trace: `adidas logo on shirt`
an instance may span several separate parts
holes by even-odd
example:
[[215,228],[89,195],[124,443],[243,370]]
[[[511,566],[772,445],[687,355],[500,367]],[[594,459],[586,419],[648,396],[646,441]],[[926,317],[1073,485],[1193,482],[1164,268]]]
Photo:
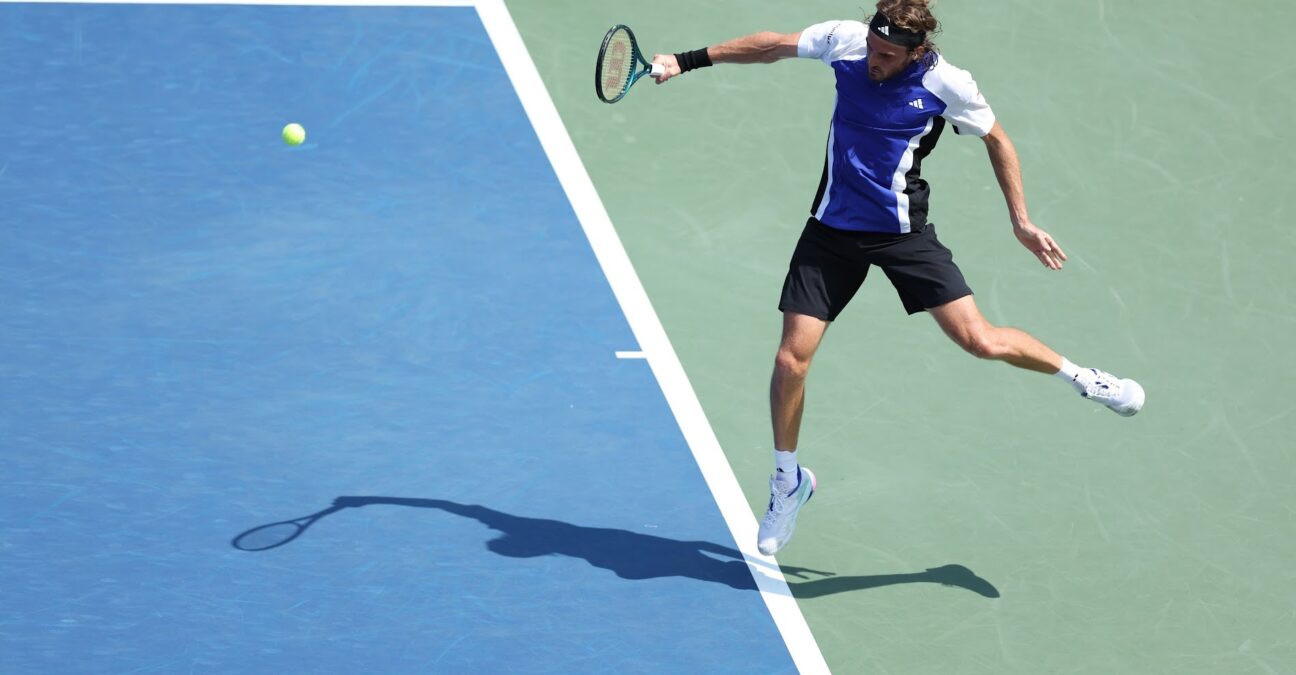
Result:
[[908,105],[915,108],[920,110],[924,109],[924,105],[923,100],[920,98],[909,102]]

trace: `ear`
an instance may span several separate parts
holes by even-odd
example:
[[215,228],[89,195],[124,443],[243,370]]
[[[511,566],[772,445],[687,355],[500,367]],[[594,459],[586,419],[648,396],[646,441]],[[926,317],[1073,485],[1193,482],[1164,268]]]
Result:
[[911,57],[910,62],[916,62],[921,60],[925,55],[927,50],[925,45],[919,45],[910,52]]

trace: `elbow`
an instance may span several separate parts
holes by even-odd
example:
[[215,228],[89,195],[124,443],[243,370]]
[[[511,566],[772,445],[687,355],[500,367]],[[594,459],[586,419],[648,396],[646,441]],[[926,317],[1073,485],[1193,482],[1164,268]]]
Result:
[[1000,145],[1008,141],[1008,137],[1005,131],[998,121],[995,121],[991,129],[981,138],[989,145]]
[[758,40],[759,50],[756,56],[757,61],[763,63],[772,63],[785,57],[785,44],[784,35],[774,32],[766,31],[758,34]]

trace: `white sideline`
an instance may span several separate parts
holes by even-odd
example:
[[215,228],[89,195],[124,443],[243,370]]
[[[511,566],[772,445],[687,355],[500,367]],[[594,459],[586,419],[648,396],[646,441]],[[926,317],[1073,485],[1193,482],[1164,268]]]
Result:
[[513,21],[502,0],[479,0],[476,5],[501,59],[616,296],[676,418],[739,550],[743,553],[762,596],[800,673],[828,673],[826,662],[774,559],[755,550],[757,523],[700,404],[593,185]]

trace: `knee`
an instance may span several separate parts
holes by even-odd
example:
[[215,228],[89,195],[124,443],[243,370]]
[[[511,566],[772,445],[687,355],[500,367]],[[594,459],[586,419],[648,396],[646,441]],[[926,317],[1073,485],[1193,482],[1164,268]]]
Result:
[[804,378],[808,372],[810,365],[810,358],[799,354],[789,349],[780,348],[775,359],[775,373],[785,377]]
[[993,332],[984,330],[960,334],[956,339],[959,345],[970,354],[981,359],[996,359],[1003,355],[1004,351],[999,341],[995,339]]

